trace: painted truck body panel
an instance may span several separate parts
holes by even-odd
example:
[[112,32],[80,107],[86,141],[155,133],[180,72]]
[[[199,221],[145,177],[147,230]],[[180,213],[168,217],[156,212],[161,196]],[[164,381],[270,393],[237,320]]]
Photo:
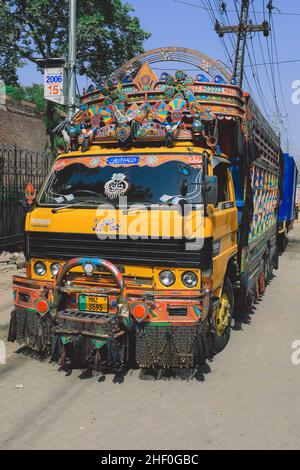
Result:
[[291,223],[295,219],[296,215],[296,196],[297,192],[298,170],[295,161],[293,157],[286,153],[284,156],[284,163],[283,186],[283,195],[281,204],[279,209],[278,216],[278,222],[284,222]]

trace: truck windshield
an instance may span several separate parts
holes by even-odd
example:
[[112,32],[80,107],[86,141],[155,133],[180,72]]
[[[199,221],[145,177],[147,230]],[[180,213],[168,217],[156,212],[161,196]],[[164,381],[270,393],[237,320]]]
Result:
[[80,163],[72,163],[57,171],[53,171],[39,198],[39,204],[44,204],[56,206],[84,202],[88,205],[103,204],[111,204],[118,205],[119,196],[127,196],[127,204],[176,204],[182,199],[191,204],[200,203],[201,168],[173,160],[154,166],[143,166],[133,165],[96,167],[92,168]]

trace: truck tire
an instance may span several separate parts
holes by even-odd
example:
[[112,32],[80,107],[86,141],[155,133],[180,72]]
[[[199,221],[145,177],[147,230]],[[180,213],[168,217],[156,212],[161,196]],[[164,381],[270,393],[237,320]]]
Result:
[[273,261],[270,250],[269,250],[265,253],[264,258],[264,270],[265,280],[266,286],[270,282],[272,278],[273,268]]
[[220,305],[215,318],[215,326],[213,336],[213,353],[216,354],[220,352],[224,349],[228,342],[230,337],[231,327],[231,323],[233,318],[234,304],[234,297],[233,288],[231,282],[227,276],[224,280],[223,288],[220,300]]
[[273,258],[273,266],[274,270],[278,270],[279,268],[279,252],[277,247],[276,246]]

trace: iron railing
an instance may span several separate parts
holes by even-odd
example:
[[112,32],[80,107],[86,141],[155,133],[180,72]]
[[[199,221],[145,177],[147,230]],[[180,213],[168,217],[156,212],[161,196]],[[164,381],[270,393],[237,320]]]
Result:
[[43,152],[35,152],[13,145],[0,144],[0,252],[3,250],[15,250],[23,247],[25,214],[19,203],[19,192],[24,190],[30,181],[38,191],[41,186],[49,170],[52,160],[52,154]]

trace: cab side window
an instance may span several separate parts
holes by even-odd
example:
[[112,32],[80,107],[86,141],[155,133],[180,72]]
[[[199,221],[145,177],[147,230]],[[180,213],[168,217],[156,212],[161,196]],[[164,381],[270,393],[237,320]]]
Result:
[[224,202],[230,200],[229,190],[228,186],[227,165],[220,163],[214,169],[214,175],[217,176],[218,184],[218,200],[217,205],[222,202]]

